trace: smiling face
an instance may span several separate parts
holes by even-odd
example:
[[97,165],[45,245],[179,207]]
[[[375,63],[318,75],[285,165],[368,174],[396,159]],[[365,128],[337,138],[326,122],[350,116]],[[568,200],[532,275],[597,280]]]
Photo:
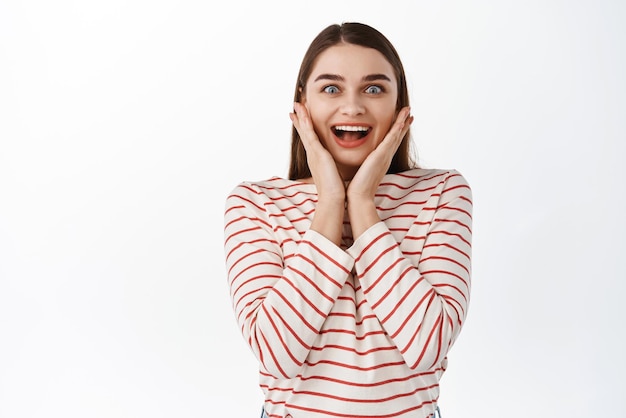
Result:
[[309,111],[315,130],[321,142],[333,157],[343,178],[347,180],[351,179],[365,159],[385,137],[395,119],[398,90],[395,73],[392,66],[378,50],[351,44],[342,43],[328,48],[318,56],[308,79],[305,84],[302,101]]

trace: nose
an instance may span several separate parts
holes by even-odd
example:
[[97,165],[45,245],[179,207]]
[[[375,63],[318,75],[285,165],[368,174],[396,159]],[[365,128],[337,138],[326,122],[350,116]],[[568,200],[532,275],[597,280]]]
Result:
[[365,108],[362,99],[358,93],[351,93],[345,95],[341,104],[340,109],[341,113],[347,116],[353,116],[360,115],[365,113]]

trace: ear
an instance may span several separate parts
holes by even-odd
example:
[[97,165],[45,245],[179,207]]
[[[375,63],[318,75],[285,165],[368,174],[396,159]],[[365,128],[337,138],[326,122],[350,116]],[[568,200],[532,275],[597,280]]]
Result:
[[306,98],[305,91],[302,87],[298,87],[298,89],[300,97],[300,103],[304,105],[306,104]]

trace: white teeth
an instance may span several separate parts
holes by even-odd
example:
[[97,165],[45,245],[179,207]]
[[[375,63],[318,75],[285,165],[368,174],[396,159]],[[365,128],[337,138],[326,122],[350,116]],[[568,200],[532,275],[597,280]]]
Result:
[[337,130],[346,131],[359,132],[363,132],[368,131],[369,128],[364,126],[336,126],[335,129]]

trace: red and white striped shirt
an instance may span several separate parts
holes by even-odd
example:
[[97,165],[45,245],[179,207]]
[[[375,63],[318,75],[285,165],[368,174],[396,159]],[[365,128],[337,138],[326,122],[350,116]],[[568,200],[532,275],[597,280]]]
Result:
[[317,195],[315,185],[276,177],[262,182],[242,182],[227,197],[225,215],[225,247],[227,272],[235,315],[244,337],[259,361],[260,385],[265,394],[265,410],[270,417],[427,417],[433,414],[439,394],[439,381],[447,365],[447,353],[459,334],[467,312],[470,289],[472,203],[471,190],[464,177],[455,170],[414,169],[403,173],[385,175],[374,199],[382,222],[373,225],[353,243],[349,221],[346,215],[341,246],[337,246],[320,234],[309,229],[315,210]]

